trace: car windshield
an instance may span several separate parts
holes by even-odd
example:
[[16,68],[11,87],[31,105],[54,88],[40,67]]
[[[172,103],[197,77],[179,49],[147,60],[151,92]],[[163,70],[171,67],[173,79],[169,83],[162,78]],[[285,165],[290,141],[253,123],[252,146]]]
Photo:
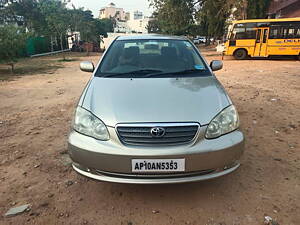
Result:
[[95,76],[102,77],[148,77],[170,77],[205,76],[209,76],[211,75],[203,60],[194,47],[188,40],[173,40],[169,39],[163,40],[148,40],[116,40],[107,51],[108,51],[104,57]]

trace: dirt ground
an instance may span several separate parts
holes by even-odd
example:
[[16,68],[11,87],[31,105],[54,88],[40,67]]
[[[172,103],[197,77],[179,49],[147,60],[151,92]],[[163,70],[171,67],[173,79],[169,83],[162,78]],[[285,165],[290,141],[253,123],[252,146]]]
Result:
[[[209,225],[263,225],[265,216],[270,216],[281,225],[300,225],[300,92],[300,61],[290,60],[254,60],[236,61],[228,57],[224,61],[224,69],[216,74],[231,96],[240,113],[242,127],[247,138],[246,151],[241,161],[242,165],[236,172],[221,178],[203,182],[172,185],[130,185],[99,182],[82,177],[72,170],[66,152],[66,142],[74,107],[91,74],[79,71],[78,61],[62,63],[65,68],[57,68],[54,73],[43,73],[20,77],[11,81],[0,81],[0,224],[73,224],[101,224],[126,225],[145,224],[168,225],[174,224]],[[31,204],[31,211],[10,218],[3,216],[10,207]],[[221,58],[206,51],[208,61]],[[99,61],[99,56],[81,58],[85,60]]]

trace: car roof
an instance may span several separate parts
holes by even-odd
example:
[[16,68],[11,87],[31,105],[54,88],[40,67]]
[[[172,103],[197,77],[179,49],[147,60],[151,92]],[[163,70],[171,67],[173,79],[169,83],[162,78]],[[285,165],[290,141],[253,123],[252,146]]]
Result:
[[130,35],[120,36],[115,40],[154,40],[152,39],[161,40],[188,40],[188,38],[184,36],[172,36],[168,35],[152,34],[141,34],[139,35]]

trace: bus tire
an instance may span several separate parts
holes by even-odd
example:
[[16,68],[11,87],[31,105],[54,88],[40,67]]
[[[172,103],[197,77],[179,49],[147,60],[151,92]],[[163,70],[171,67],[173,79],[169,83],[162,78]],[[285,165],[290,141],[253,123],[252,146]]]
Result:
[[235,59],[240,60],[246,59],[248,55],[247,51],[244,49],[237,49],[234,53],[234,55]]

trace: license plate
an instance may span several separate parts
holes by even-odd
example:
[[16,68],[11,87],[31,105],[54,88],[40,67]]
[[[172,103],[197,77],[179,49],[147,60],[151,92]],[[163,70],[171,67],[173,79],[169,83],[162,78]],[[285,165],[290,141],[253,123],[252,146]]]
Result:
[[132,159],[132,172],[184,172],[185,170],[185,159]]

